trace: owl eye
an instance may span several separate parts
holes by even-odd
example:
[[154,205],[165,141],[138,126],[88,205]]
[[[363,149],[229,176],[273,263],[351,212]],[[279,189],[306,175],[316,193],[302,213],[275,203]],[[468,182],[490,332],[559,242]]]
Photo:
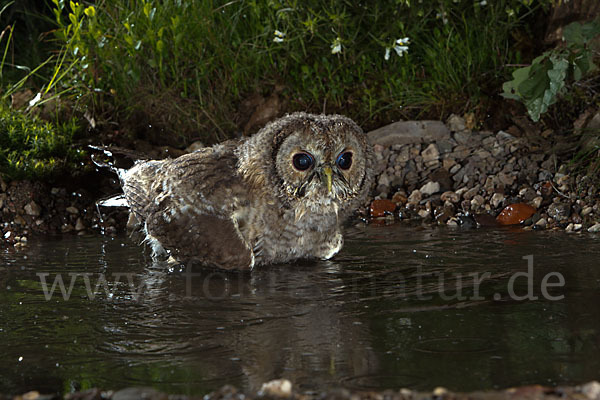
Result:
[[352,164],[352,152],[347,151],[340,154],[337,158],[336,163],[338,167],[344,170],[346,170],[350,168]]
[[293,156],[293,160],[292,161],[295,168],[300,171],[305,171],[309,169],[314,163],[314,159],[310,154],[302,152],[303,153],[298,153]]

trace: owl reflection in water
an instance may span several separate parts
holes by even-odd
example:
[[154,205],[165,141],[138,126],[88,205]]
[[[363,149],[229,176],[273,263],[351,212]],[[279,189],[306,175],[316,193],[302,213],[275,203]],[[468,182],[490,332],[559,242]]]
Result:
[[349,118],[338,115],[318,115],[295,113],[271,122],[251,137],[226,142],[173,159],[140,162],[131,169],[120,174],[125,198],[132,217],[139,225],[156,257],[166,253],[181,263],[195,262],[224,269],[251,269],[257,265],[286,262],[301,258],[329,259],[339,252],[343,244],[341,224],[357,208],[365,202],[372,182],[372,151],[362,130]]

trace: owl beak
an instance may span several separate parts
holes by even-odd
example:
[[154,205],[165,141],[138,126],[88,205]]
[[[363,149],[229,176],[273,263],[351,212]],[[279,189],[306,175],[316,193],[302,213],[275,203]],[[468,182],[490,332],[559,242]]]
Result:
[[330,166],[326,166],[322,168],[323,173],[322,178],[323,176],[323,183],[327,185],[328,193],[331,193],[332,189],[332,170]]

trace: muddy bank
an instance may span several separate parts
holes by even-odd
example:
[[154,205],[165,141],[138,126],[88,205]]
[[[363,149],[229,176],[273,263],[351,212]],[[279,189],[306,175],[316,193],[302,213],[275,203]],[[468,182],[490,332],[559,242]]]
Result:
[[[327,392],[306,394],[296,392],[289,381],[282,379],[265,383],[257,393],[243,393],[231,386],[226,386],[202,397],[193,397],[182,395],[169,395],[151,388],[137,387],[128,388],[116,391],[105,391],[97,388],[65,395],[63,399],[70,400],[137,400],[141,399],[154,400],[224,400],[275,399],[290,399],[299,400],[320,399],[355,400],[364,399],[381,400],[385,399],[394,400],[424,400],[428,399],[447,400],[469,399],[474,400],[519,399],[563,399],[595,400],[600,399],[600,383],[594,381],[581,385],[573,386],[546,387],[538,385],[526,386],[495,391],[486,391],[467,393],[451,392],[444,388],[437,388],[430,392],[419,392],[406,389],[371,392],[351,391],[344,389],[335,389]],[[55,400],[63,398],[57,395],[44,395],[34,391],[22,395],[13,397],[0,395],[0,400],[6,399],[21,400]]]

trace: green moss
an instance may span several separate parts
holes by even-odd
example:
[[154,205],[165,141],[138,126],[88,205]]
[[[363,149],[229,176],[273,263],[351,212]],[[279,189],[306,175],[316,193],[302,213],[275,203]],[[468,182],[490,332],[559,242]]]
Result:
[[59,124],[53,124],[34,117],[24,115],[22,112],[12,110],[1,104],[0,109],[0,173],[4,179],[48,179],[78,168],[85,155],[83,151],[73,147],[73,138],[78,129],[74,120]]

